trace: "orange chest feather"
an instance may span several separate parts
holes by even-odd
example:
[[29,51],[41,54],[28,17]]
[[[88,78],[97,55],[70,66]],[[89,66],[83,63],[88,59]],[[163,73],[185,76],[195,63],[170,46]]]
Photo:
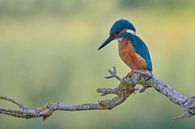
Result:
[[126,64],[132,69],[146,69],[146,64],[143,58],[136,53],[133,47],[131,42],[129,41],[131,40],[123,39],[121,40],[120,40],[118,44],[119,44],[119,53],[120,57],[125,63]]
[[121,39],[123,40],[120,40],[118,44],[119,46],[119,53],[121,57],[124,57],[128,55],[131,55],[132,57],[136,55],[134,54],[136,54],[134,49],[131,43],[129,43],[131,42],[125,39]]

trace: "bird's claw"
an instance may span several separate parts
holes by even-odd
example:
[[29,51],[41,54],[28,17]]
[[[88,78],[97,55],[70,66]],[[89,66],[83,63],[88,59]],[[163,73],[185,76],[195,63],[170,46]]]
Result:
[[141,74],[147,77],[152,78],[153,75],[151,74],[153,73],[147,70],[132,70],[131,72],[126,75],[126,78],[131,76],[136,73],[139,74]]

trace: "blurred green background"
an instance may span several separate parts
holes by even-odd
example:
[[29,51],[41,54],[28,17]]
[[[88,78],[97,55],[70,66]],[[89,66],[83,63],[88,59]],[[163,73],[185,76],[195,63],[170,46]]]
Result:
[[[185,95],[191,96],[195,95],[194,83],[195,67],[195,0],[97,0],[0,0],[0,95],[3,95],[16,98],[27,105],[33,108],[41,106],[47,102],[52,101],[66,103],[77,103],[94,102],[101,98],[96,92],[96,88],[101,87],[114,87],[118,85],[117,80],[105,80],[103,77],[107,74],[106,70],[116,65],[119,75],[124,76],[131,70],[119,59],[117,48],[117,41],[115,41],[101,51],[96,51],[100,44],[107,38],[110,28],[114,21],[122,18],[131,20],[135,25],[137,29],[137,33],[147,44],[150,50],[153,61],[154,70],[154,74],[169,84],[178,91]],[[180,114],[182,110],[151,88],[143,94],[137,94],[132,96],[124,103],[115,109],[110,111],[65,112],[57,112],[45,122],[38,119],[24,120],[2,115],[0,115],[0,129],[71,129],[150,129],[193,129],[195,126],[194,118],[187,119],[175,122],[171,118]],[[0,104],[7,106],[14,106],[1,101]]]

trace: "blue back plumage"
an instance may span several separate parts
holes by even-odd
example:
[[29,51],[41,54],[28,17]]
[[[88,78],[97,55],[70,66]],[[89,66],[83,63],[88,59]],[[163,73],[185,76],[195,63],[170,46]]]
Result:
[[149,51],[146,45],[139,37],[132,35],[130,35],[130,39],[137,54],[138,54],[143,58],[145,59],[147,65],[147,69],[150,71],[152,71],[152,64],[150,56]]
[[148,48],[147,47],[145,44],[138,36],[127,33],[122,33],[124,34],[120,34],[116,37],[119,38],[128,38],[131,42],[134,48],[134,49],[138,55],[139,55],[145,60],[147,67],[148,70],[151,71],[152,71],[152,64]]

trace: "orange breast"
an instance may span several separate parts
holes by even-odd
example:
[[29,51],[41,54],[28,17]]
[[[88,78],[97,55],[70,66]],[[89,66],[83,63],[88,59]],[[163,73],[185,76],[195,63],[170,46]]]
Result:
[[126,64],[132,69],[136,69],[136,70],[140,69],[145,70],[147,69],[145,61],[141,56],[136,53],[133,47],[131,42],[129,42],[131,41],[127,39],[124,39],[120,40],[118,44],[119,44],[119,53],[120,57],[124,62]]

